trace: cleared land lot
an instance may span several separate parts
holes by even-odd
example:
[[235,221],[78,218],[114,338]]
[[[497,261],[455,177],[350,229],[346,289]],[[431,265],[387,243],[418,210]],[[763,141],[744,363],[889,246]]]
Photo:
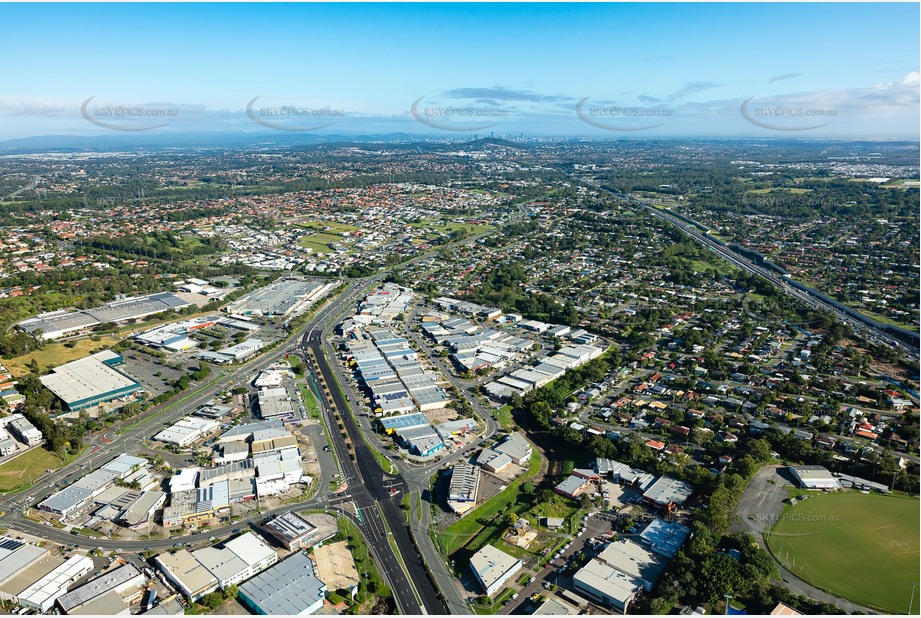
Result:
[[852,492],[814,495],[787,509],[766,540],[775,557],[799,577],[836,595],[892,613],[903,613],[907,611],[913,583],[919,581],[919,499]]
[[64,462],[56,455],[40,447],[36,447],[8,462],[0,465],[0,492],[7,492],[12,491],[30,486],[30,480],[35,481],[46,471],[56,469],[62,466]]

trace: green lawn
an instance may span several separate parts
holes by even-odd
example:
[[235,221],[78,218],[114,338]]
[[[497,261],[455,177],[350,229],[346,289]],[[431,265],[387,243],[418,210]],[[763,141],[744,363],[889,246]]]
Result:
[[496,411],[495,416],[496,419],[503,429],[511,429],[514,424],[512,414],[512,406],[507,404],[502,406]]
[[787,508],[781,520],[773,529],[767,542],[774,556],[798,576],[818,587],[837,595],[891,613],[907,613],[913,582],[919,581],[919,499],[868,494],[853,492],[814,495]]
[[41,447],[37,447],[7,463],[0,465],[0,492],[7,492],[24,489],[30,486],[30,473],[33,481],[48,470],[53,470],[61,467],[64,463],[58,456]]
[[381,453],[366,440],[367,445],[372,455],[375,459],[382,470],[391,474],[395,473],[399,470],[388,460],[386,456]]
[[321,418],[318,404],[315,396],[306,384],[300,384],[299,386],[301,394],[310,418],[320,420]]
[[[347,229],[342,229],[338,230],[321,231],[305,236],[299,240],[299,244],[304,247],[312,249],[315,253],[329,253],[333,251],[328,247],[328,243],[342,243],[348,240],[348,237],[343,237],[338,234],[339,231],[352,231]],[[322,227],[316,228],[322,230]]]
[[327,231],[331,233],[348,232],[356,231],[358,228],[353,225],[331,221],[314,221],[312,222],[300,223],[296,226],[306,229],[314,230],[320,232]]

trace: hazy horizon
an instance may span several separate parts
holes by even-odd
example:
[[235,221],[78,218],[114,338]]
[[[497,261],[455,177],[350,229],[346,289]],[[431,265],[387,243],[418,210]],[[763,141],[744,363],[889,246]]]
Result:
[[8,47],[24,52],[0,70],[6,89],[0,100],[0,140],[54,136],[136,135],[139,144],[152,135],[207,133],[342,135],[522,135],[526,137],[620,137],[918,139],[919,129],[918,5],[905,3],[761,4],[343,4],[128,4],[2,5]]

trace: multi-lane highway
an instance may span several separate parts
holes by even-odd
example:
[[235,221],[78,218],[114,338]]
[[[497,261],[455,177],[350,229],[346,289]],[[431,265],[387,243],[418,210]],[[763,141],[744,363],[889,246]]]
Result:
[[318,328],[305,335],[302,344],[304,350],[309,350],[316,363],[310,367],[328,387],[336,409],[349,436],[354,452],[353,460],[326,400],[321,398],[322,412],[330,431],[351,500],[360,514],[357,521],[389,583],[400,611],[405,614],[446,614],[447,609],[435,587],[428,577],[421,557],[416,550],[408,532],[404,516],[399,506],[399,500],[407,488],[399,476],[389,477],[386,483],[383,473],[368,447],[340,390],[336,385],[336,377],[327,358],[323,344],[324,330]]
[[746,272],[757,275],[768,281],[788,295],[797,299],[813,309],[827,311],[859,333],[867,333],[873,339],[883,342],[904,352],[911,358],[917,359],[919,353],[917,348],[893,336],[876,324],[874,320],[867,318],[860,320],[829,303],[797,287],[768,269],[752,261],[711,239],[696,226],[654,206],[652,200],[643,200],[626,196],[618,196],[645,207],[653,215],[676,226],[692,238],[728,262]]
[[[171,401],[152,408],[121,431],[107,433],[94,438],[84,453],[73,462],[57,471],[42,477],[37,485],[30,489],[0,497],[0,510],[7,511],[0,521],[5,526],[26,530],[31,522],[22,515],[22,510],[43,500],[77,478],[121,453],[136,451],[166,424],[170,424],[210,400],[228,385],[246,383],[255,373],[277,361],[284,350],[274,353],[264,354],[249,362],[241,365],[234,370],[219,373],[204,385],[188,394],[179,395]],[[323,324],[357,299],[356,284],[348,287],[339,298],[334,300],[317,312],[310,322],[288,339],[295,340],[319,324]],[[68,535],[65,542],[91,548],[101,545],[95,540],[77,535]],[[54,528],[43,527],[43,532],[50,533]]]

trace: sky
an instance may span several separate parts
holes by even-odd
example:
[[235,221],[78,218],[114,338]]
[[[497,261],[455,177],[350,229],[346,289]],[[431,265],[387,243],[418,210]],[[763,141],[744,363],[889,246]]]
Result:
[[213,131],[258,133],[471,135],[642,137],[646,136],[919,138],[919,4],[913,3],[653,4],[649,3],[579,4],[95,4],[0,4],[6,56],[0,68],[0,139],[47,135],[97,135]]

